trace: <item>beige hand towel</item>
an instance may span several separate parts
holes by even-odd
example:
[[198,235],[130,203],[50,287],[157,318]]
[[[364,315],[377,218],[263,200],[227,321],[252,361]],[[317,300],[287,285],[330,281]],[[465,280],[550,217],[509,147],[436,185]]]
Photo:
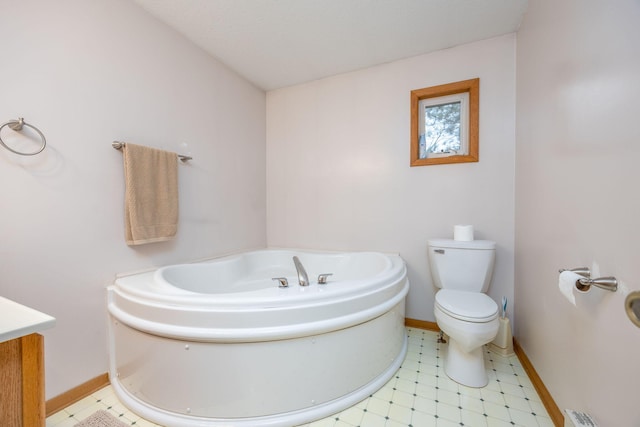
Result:
[[177,232],[178,210],[178,203],[177,154],[152,148],[126,143],[123,148],[125,183],[125,238],[128,245],[136,245],[169,240],[173,238]]

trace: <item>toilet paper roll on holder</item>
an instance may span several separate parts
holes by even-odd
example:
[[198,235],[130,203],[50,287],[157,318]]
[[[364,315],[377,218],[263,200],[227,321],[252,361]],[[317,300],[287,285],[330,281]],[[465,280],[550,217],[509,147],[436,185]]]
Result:
[[617,291],[618,282],[616,278],[612,276],[601,277],[592,279],[590,269],[587,267],[578,267],[570,270],[564,269],[560,269],[559,272],[570,271],[584,277],[577,280],[575,285],[577,289],[583,292],[589,291],[591,286],[595,286],[601,289],[613,292]]

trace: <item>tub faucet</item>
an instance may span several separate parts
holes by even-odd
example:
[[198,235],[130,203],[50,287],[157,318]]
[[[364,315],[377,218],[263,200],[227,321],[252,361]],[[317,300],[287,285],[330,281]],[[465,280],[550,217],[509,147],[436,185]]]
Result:
[[293,259],[297,272],[299,284],[301,286],[307,286],[309,285],[309,281],[307,273],[305,269],[297,256],[294,256]]

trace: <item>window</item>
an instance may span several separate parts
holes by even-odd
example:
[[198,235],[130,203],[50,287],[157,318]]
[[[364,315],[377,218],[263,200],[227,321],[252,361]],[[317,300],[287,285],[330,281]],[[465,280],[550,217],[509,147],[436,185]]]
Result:
[[411,91],[411,166],[416,166],[451,163],[472,162],[478,162],[478,151],[479,79],[458,82]]

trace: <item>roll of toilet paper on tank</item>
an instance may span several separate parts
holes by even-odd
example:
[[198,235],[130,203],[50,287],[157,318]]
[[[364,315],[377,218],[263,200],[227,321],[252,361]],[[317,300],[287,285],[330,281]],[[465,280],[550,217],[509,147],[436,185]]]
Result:
[[459,241],[474,241],[474,229],[473,225],[454,225],[454,240]]
[[575,297],[575,293],[581,293],[576,288],[575,283],[580,279],[584,277],[571,271],[562,271],[559,276],[559,283],[558,285],[561,293],[572,305],[576,305]]

